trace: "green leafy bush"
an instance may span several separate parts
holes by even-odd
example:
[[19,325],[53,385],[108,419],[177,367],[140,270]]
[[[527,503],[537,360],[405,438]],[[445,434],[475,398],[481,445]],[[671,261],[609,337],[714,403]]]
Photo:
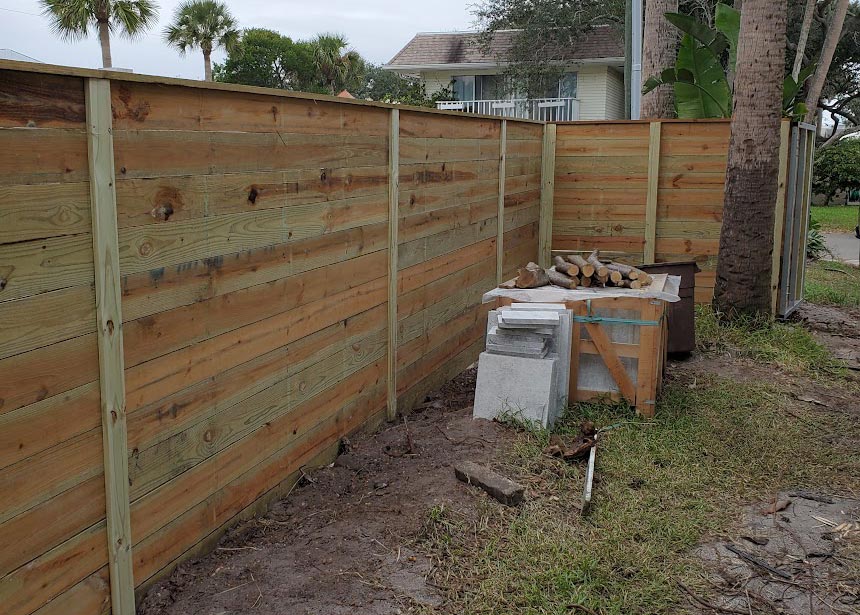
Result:
[[813,190],[819,194],[824,194],[828,205],[837,192],[860,187],[860,139],[847,138],[840,141],[834,145],[823,149],[816,156],[813,171]]

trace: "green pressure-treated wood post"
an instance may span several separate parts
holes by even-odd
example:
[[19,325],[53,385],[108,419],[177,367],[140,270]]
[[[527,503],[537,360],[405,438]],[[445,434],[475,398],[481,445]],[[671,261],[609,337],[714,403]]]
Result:
[[539,225],[539,249],[538,256],[540,266],[549,267],[551,263],[553,214],[556,143],[557,124],[544,124],[542,155],[540,212]]
[[397,342],[398,250],[398,234],[399,216],[398,212],[399,180],[399,109],[391,109],[390,114],[389,137],[389,218],[388,251],[389,255],[388,272],[388,353],[387,390],[387,420],[395,420],[397,413],[396,360]]
[[500,142],[499,165],[498,170],[499,176],[498,197],[497,220],[497,253],[496,257],[497,261],[496,276],[498,285],[503,282],[504,266],[504,219],[505,197],[505,188],[507,137],[507,120],[501,120],[500,124]]
[[88,78],[86,82],[86,111],[95,279],[95,287],[105,482],[106,522],[112,613],[116,615],[135,615],[135,605],[130,519],[129,487],[121,298],[110,83],[107,79]]
[[661,150],[661,134],[662,126],[661,122],[651,122],[649,134],[648,181],[647,187],[643,263],[648,264],[654,264],[656,255],[657,216],[658,194]]

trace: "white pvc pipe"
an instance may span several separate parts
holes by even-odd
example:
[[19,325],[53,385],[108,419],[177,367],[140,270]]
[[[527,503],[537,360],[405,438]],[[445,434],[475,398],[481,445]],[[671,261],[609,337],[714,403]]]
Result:
[[631,5],[632,14],[631,25],[631,39],[632,54],[630,87],[630,105],[631,119],[640,119],[640,111],[642,84],[642,51],[643,29],[643,0],[632,0]]

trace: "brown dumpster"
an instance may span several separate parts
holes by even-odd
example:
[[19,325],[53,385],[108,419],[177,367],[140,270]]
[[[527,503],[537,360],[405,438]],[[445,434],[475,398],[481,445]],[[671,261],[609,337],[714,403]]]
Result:
[[664,273],[681,277],[680,289],[679,291],[680,301],[670,304],[668,314],[668,353],[673,354],[687,354],[695,350],[695,303],[694,299],[695,283],[695,274],[701,270],[695,262],[670,262],[647,265],[640,265],[639,268],[650,273]]

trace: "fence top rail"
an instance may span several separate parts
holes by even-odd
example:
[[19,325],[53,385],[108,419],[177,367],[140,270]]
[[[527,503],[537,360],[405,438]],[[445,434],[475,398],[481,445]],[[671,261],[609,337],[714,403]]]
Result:
[[12,71],[89,78],[98,78],[119,81],[155,84],[271,96],[275,97],[326,102],[405,111],[467,118],[488,119],[499,121],[504,119],[508,121],[537,124],[545,124],[545,121],[519,118],[505,118],[495,115],[468,113],[459,111],[344,98],[323,94],[301,92],[228,83],[202,81],[133,73],[108,69],[93,69],[7,60],[0,60],[0,71]]

